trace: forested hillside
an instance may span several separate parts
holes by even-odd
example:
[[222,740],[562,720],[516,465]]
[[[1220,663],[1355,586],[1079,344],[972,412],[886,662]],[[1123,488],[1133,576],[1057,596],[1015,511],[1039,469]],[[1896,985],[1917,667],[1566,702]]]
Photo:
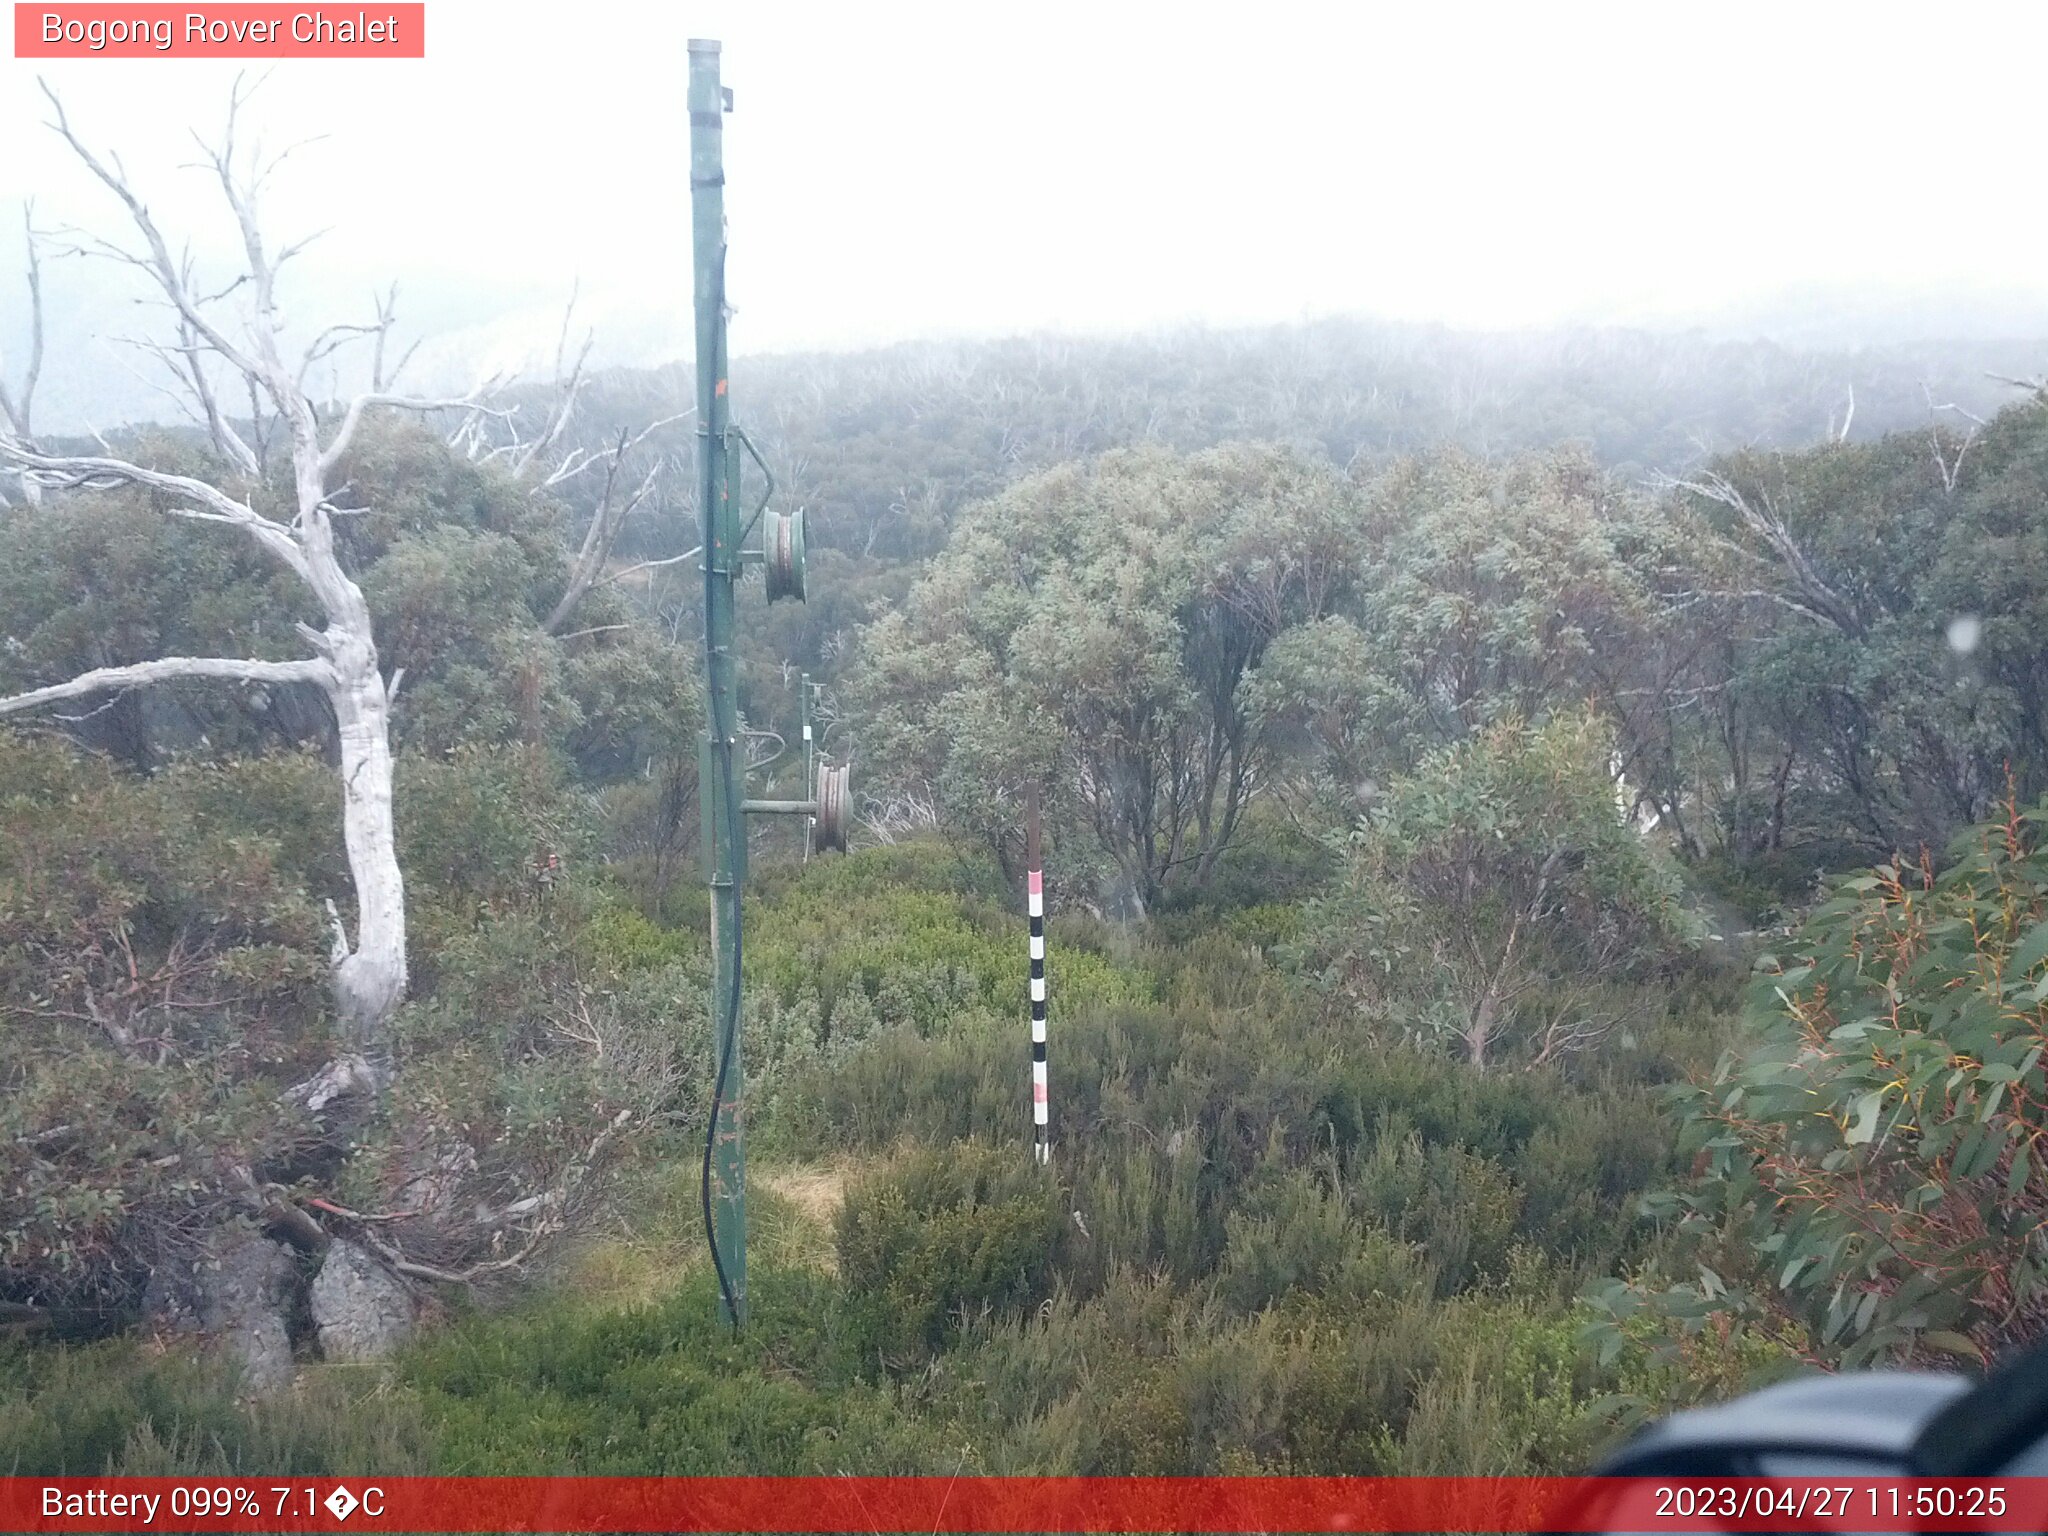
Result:
[[[1273,332],[932,347],[744,362],[732,387],[785,503],[814,518],[808,604],[746,607],[742,686],[751,728],[793,735],[798,668],[824,679],[824,747],[854,768],[852,852],[804,859],[786,826],[755,831],[745,954],[755,1319],[737,1339],[717,1329],[696,1187],[711,1073],[706,905],[696,858],[701,628],[679,378],[576,375],[490,401],[351,412],[260,368],[257,416],[84,444],[8,427],[0,543],[0,1438],[8,1471],[1511,1472],[1572,1470],[1638,1416],[1810,1364],[1984,1361],[2037,1333],[2044,1311],[2039,1168],[2048,999],[2048,396],[1982,378],[2038,365],[2035,347],[1819,355],[1618,335],[1506,339],[1323,321]],[[1055,1157],[1030,1159],[1020,807],[1035,784],[1045,802]],[[345,977],[389,913],[364,892],[401,879],[401,990],[375,1007]],[[388,724],[389,849],[373,848],[378,814],[348,647],[372,643],[371,715]],[[766,735],[754,792],[790,787]]]
[[[1836,352],[1695,334],[1589,329],[1491,333],[1333,317],[1265,329],[1177,331],[1118,338],[1052,336],[906,345],[870,352],[736,357],[735,395],[785,489],[817,517],[820,542],[850,553],[920,558],[936,551],[959,508],[1023,473],[1108,449],[1150,442],[1187,451],[1235,440],[1287,443],[1344,468],[1453,445],[1487,456],[1579,443],[1629,482],[1694,468],[1714,454],[1750,447],[1795,448],[1846,434],[1853,441],[1991,414],[2015,394],[2008,380],[2034,377],[2045,341],[1892,343]],[[587,433],[638,425],[688,404],[686,369],[606,375],[589,381],[578,420]]]

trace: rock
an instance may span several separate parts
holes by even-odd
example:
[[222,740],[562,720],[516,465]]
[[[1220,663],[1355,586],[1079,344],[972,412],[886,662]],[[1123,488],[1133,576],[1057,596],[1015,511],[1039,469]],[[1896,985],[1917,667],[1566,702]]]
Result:
[[224,1227],[197,1260],[159,1266],[152,1274],[144,1299],[145,1312],[159,1327],[209,1336],[240,1365],[242,1388],[251,1395],[268,1395],[291,1384],[292,1354],[286,1318],[297,1281],[297,1268],[290,1250],[253,1232]]
[[403,1282],[356,1243],[337,1238],[329,1247],[310,1289],[310,1305],[322,1352],[330,1361],[361,1361],[384,1358],[411,1334],[416,1314],[411,1297]]
[[223,1340],[224,1346],[235,1356],[241,1367],[241,1386],[250,1396],[267,1396],[287,1389],[293,1380],[293,1358],[289,1337],[281,1311],[248,1314]]

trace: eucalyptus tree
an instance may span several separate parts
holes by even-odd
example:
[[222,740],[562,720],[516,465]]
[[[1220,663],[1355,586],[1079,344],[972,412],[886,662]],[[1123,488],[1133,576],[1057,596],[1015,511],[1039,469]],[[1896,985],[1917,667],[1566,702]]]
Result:
[[2048,414],[2038,396],[2011,407],[1962,436],[1941,425],[1868,443],[1827,443],[1796,454],[1735,454],[1675,485],[1675,507],[1706,532],[1713,569],[1694,583],[1727,614],[1727,689],[1750,723],[1730,766],[1737,787],[1762,776],[1746,770],[1744,755],[1761,752],[1769,763],[1768,845],[1793,837],[1820,843],[1847,840],[1869,855],[1943,847],[1956,829],[1989,815],[2012,780],[2024,798],[2048,789],[2048,666],[2039,637],[2048,597],[2040,576],[2047,547]]
[[1758,967],[1746,1005],[1748,1028],[1712,1074],[1674,1091],[1690,1178],[1644,1202],[1644,1210],[1672,1223],[1668,1257],[1642,1277],[1610,1281],[1592,1293],[1603,1357],[1624,1349],[1622,1331],[1673,1359],[1704,1337],[1725,1353],[1732,1326],[1788,1340],[1810,1359],[1832,1365],[1990,1360],[2048,1328],[2040,1236],[2048,1204],[2038,1164],[2045,1135],[2043,1038],[2048,1032],[2048,805],[2007,797],[1988,820],[1957,835],[1938,874],[1932,857],[1887,863],[1843,881]]
[[1611,727],[1591,710],[1564,710],[1533,726],[1510,715],[1423,759],[1418,772],[1395,780],[1348,834],[1343,867],[1329,892],[1308,904],[1292,956],[1297,971],[1342,1014],[1384,1037],[1452,1047],[1467,1064],[1480,1071],[1506,1056],[1536,1066],[1596,1044],[1624,1016],[1613,1000],[1681,936],[1675,878],[1619,813],[1609,775]]
[[1045,783],[1057,818],[1081,831],[1113,869],[1121,896],[1142,911],[1175,886],[1208,879],[1268,770],[1267,734],[1250,709],[1246,683],[1277,634],[1322,616],[1347,588],[1357,564],[1354,492],[1334,470],[1273,447],[1237,445],[1186,457],[1156,448],[1117,451],[1027,478],[962,515],[947,546],[903,604],[864,632],[861,683],[874,755],[898,788],[929,796],[947,821],[999,841],[1016,820],[1014,794],[1029,777]]
[[1579,451],[1563,450],[1496,463],[1447,450],[1391,464],[1360,491],[1353,540],[1362,557],[1349,590],[1320,620],[1291,629],[1275,642],[1250,686],[1254,714],[1289,752],[1297,782],[1338,793],[1306,796],[1320,825],[1344,825],[1387,781],[1413,772],[1423,759],[1506,717],[1534,720],[1592,703],[1615,724],[1616,768],[1662,813],[1683,825],[1682,786],[1697,730],[1690,722],[1697,647],[1668,573],[1686,567],[1695,538],[1686,522],[1627,490]]

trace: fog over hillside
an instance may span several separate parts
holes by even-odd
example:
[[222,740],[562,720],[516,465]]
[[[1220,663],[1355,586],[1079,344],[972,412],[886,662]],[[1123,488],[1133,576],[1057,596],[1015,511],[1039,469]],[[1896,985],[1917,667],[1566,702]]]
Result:
[[[371,294],[396,279],[408,333],[427,336],[419,382],[450,387],[510,366],[544,370],[571,290],[598,334],[596,363],[644,366],[680,356],[687,332],[686,128],[675,86],[690,35],[720,37],[736,104],[727,135],[736,354],[843,350],[915,339],[1110,334],[1363,316],[1492,332],[1598,323],[1829,348],[2048,335],[2044,210],[2008,192],[2006,147],[2032,138],[2030,62],[2048,42],[2048,14],[2014,8],[1957,15],[1961,35],[1999,38],[1962,72],[1943,67],[1917,25],[1880,25],[1854,6],[1724,8],[1715,25],[1604,4],[1546,18],[1495,9],[1269,6],[1249,31],[1215,27],[1162,7],[1041,5],[1029,22],[942,6],[591,5],[571,27],[538,1],[437,0],[426,62],[307,61],[258,90],[248,122],[272,146],[310,140],[266,190],[266,218],[282,239],[328,229],[289,274],[290,317],[310,329],[367,313]],[[231,232],[186,131],[216,136],[236,67],[219,61],[6,61],[0,64],[0,210],[33,197],[39,226],[107,231],[118,209],[49,132],[39,78],[59,90],[88,141],[116,147],[166,227],[190,237],[202,275],[231,256]],[[138,318],[120,271],[103,263],[52,261],[45,272],[51,314],[48,425],[104,425],[160,411],[142,359],[116,341]],[[20,226],[0,216],[0,347],[17,359],[23,339]]]
[[[954,375],[981,366],[1000,372],[1021,355],[1142,359],[1152,387],[1173,394],[1177,356],[1190,367],[1232,356],[1258,367],[1239,387],[1252,395],[1286,375],[1294,388],[1342,394],[1384,386],[1386,356],[1446,377],[1456,374],[1471,394],[1455,436],[1478,448],[1511,447],[1528,437],[1497,413],[1526,408],[1532,391],[1565,389],[1595,366],[1617,371],[1604,383],[1630,399],[1630,415],[1660,415],[1658,438],[1683,447],[1659,454],[1655,467],[1672,468],[1707,451],[1758,442],[1791,447],[1841,430],[1859,439],[1925,422],[1931,407],[1957,406],[1982,415],[2014,396],[2008,381],[2048,373],[2048,316],[2017,296],[1951,310],[1911,297],[1807,294],[1803,301],[1675,321],[1491,329],[1343,314],[1248,326],[1181,325],[925,335],[879,347],[769,348],[744,346],[745,315],[734,319],[735,355],[777,380],[812,374],[841,381],[888,374],[892,358],[945,356]],[[554,377],[568,315],[570,352],[587,336],[593,372],[686,367],[691,343],[687,311],[638,306],[621,295],[562,295],[449,290],[400,294],[419,344],[407,379],[426,392],[462,393],[484,379],[541,386]],[[84,348],[55,348],[39,392],[39,417],[54,431],[77,433],[180,419],[177,408],[149,372],[149,360],[119,338],[123,312],[54,297],[46,323],[52,337],[90,337]],[[1807,413],[1744,390],[1743,376],[1775,379],[1775,394],[1794,376]],[[1558,428],[1568,437],[1597,438],[1600,429],[1560,399]],[[325,375],[336,398],[364,384],[344,358]],[[1419,446],[1428,432],[1412,418],[1400,435]],[[0,330],[0,348],[21,349],[27,337]],[[1707,399],[1708,378],[1730,391]]]

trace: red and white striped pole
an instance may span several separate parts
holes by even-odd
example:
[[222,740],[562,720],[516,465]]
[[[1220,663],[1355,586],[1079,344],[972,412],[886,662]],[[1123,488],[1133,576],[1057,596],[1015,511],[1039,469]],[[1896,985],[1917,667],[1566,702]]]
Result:
[[1043,878],[1041,860],[1039,794],[1035,783],[1027,791],[1027,888],[1028,892],[1030,1005],[1032,1056],[1033,1139],[1035,1161],[1042,1165],[1050,1162]]

